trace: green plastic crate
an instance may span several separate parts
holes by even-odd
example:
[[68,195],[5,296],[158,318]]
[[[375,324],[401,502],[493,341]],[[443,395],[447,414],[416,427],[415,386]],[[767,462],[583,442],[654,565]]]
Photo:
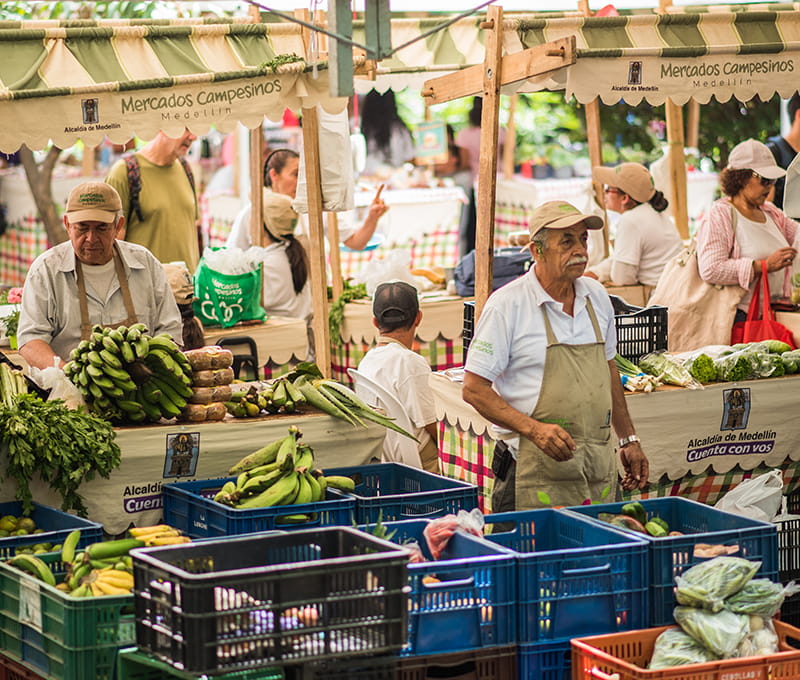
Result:
[[[199,677],[195,674],[182,672],[169,665],[140,652],[135,648],[120,650],[117,660],[117,680],[195,680]],[[238,671],[218,676],[214,676],[214,680],[286,680],[283,670],[279,668],[261,668],[247,671]]]
[[[135,624],[132,595],[82,598],[74,598],[4,563],[0,563],[0,648],[3,654],[52,680],[114,680],[115,658],[119,647],[130,646],[135,640]],[[56,553],[44,557],[54,560]]]

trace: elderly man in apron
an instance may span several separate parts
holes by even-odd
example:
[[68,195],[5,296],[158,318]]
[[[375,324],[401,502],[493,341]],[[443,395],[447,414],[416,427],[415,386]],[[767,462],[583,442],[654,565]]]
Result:
[[618,475],[611,427],[620,438],[617,446],[625,474],[621,485],[628,490],[646,487],[649,466],[630,418],[615,361],[616,339],[613,309],[603,285],[582,275],[586,267],[588,230],[602,228],[602,218],[581,213],[569,203],[554,200],[537,207],[530,220],[531,251],[536,263],[526,274],[494,292],[486,304],[469,347],[463,390],[463,399],[494,424],[498,438],[492,465],[495,476],[492,510],[498,512],[539,507],[577,505],[606,498],[613,500],[617,491]]
[[86,182],[75,187],[70,193],[63,218],[69,241],[50,248],[33,262],[24,285],[18,333],[20,353],[29,365],[44,368],[63,364],[81,340],[88,339],[94,324],[110,327],[144,322],[150,334],[169,333],[178,344],[182,344],[182,328],[180,314],[162,266],[144,246],[116,240],[121,236],[124,223],[119,195],[114,188],[104,182]]

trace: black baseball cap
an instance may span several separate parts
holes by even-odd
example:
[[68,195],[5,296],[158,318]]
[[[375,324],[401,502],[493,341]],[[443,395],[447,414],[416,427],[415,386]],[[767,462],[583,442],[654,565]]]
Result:
[[373,295],[373,314],[380,326],[385,327],[392,326],[398,328],[410,325],[414,320],[419,310],[419,303],[417,289],[412,285],[403,281],[392,281],[379,284]]

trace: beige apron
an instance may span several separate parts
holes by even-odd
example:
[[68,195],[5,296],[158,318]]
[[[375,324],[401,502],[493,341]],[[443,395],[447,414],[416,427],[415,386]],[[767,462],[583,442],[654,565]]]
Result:
[[[105,324],[109,328],[116,328],[124,325],[129,326],[138,322],[123,263],[115,242],[113,254],[116,274],[120,287],[127,316],[123,321],[113,324]],[[81,319],[81,340],[88,340],[91,334],[93,325],[89,319],[87,292],[81,262],[76,258],[75,262]]]
[[[580,505],[587,499],[599,501],[604,488],[609,487],[608,500],[614,500],[616,491],[617,471],[611,435],[611,410],[612,406],[610,376],[603,339],[591,301],[587,298],[587,310],[595,332],[596,342],[576,345],[560,344],[553,333],[546,309],[542,308],[547,340],[542,387],[531,417],[541,422],[556,422],[569,432],[577,447],[571,460],[558,462],[544,453],[527,438],[521,437],[516,464],[515,501],[517,509],[529,509],[538,507]],[[538,497],[538,492],[545,492],[551,502],[543,503]]]

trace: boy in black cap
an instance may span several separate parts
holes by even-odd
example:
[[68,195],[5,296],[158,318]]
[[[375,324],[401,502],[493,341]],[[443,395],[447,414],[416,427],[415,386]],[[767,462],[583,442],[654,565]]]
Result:
[[[419,441],[419,450],[422,467],[429,472],[440,473],[438,454],[435,404],[428,384],[432,369],[424,358],[412,350],[416,332],[422,318],[416,288],[402,280],[379,284],[373,296],[373,323],[379,331],[378,344],[365,355],[358,367],[359,372],[371,379],[395,395],[404,406],[417,431],[413,432]],[[392,460],[393,432],[387,431],[386,443],[388,460]]]

